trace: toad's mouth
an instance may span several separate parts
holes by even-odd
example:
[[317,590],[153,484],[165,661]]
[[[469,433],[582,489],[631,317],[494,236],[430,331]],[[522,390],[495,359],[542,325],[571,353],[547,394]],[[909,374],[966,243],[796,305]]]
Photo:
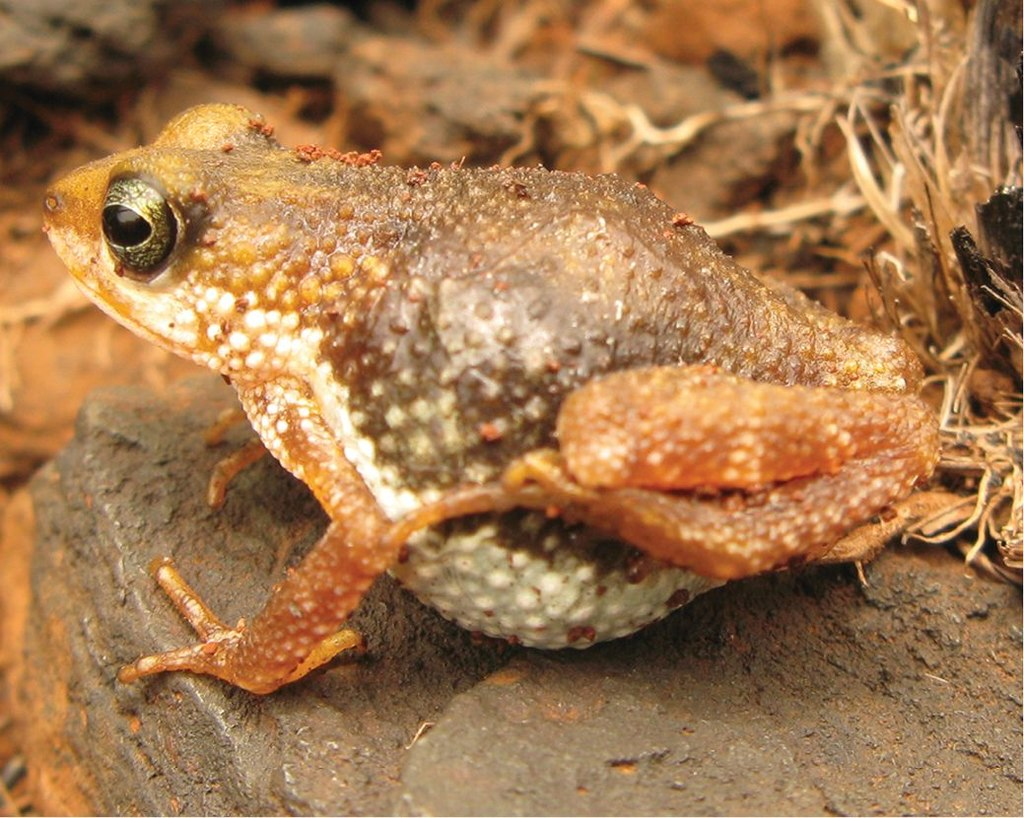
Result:
[[159,294],[143,289],[142,285],[117,275],[115,263],[109,257],[99,239],[85,236],[63,216],[60,197],[48,193],[46,200],[46,214],[44,220],[44,230],[58,256],[65,265],[81,292],[102,311],[119,323],[145,339],[169,351],[182,355],[183,351],[171,338],[154,329],[163,326],[173,327],[173,297],[166,293]]

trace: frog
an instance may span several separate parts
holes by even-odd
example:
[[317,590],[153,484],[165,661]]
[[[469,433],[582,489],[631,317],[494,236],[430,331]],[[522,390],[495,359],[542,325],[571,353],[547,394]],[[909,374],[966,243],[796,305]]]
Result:
[[939,454],[937,417],[920,395],[923,368],[906,344],[890,333],[850,322],[787,286],[758,277],[727,256],[701,227],[640,184],[619,177],[533,168],[386,165],[375,155],[279,144],[263,117],[237,105],[213,104],[191,108],[174,118],[151,143],[87,164],[51,185],[44,199],[44,230],[78,285],[103,311],[139,335],[226,378],[264,448],[312,491],[330,519],[315,547],[273,588],[261,612],[234,627],[221,622],[167,558],[154,565],[155,580],[199,636],[196,643],[139,658],[119,671],[122,683],[175,670],[208,675],[258,694],[270,693],[364,643],[347,622],[371,584],[385,573],[465,629],[535,648],[580,648],[633,633],[723,582],[833,558],[849,534],[906,498],[933,473]]

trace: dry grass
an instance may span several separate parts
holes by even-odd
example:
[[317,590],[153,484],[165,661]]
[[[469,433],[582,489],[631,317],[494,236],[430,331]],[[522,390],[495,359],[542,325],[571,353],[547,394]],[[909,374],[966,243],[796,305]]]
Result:
[[[1021,186],[1021,142],[1010,121],[1013,88],[1020,86],[1012,62],[1001,59],[996,35],[1002,30],[1019,31],[1020,3],[979,3],[966,18],[959,3],[931,0],[900,4],[917,32],[918,44],[906,61],[884,68],[884,56],[864,48],[871,40],[842,0],[823,0],[848,48],[848,59],[866,73],[864,81],[853,88],[848,111],[837,120],[846,138],[853,175],[872,212],[885,227],[889,239],[868,256],[868,268],[881,296],[884,317],[902,333],[924,362],[932,384],[942,390],[940,417],[944,452],[936,479],[961,496],[959,501],[910,529],[915,536],[934,542],[956,542],[969,562],[1019,582],[1022,562],[1021,535],[1021,388],[1022,314],[1020,257],[1008,264],[986,240],[985,225],[979,223],[979,210],[1000,188]],[[983,275],[967,269],[973,261]],[[888,74],[889,83],[874,82]],[[1012,238],[1019,250],[1020,234]]]

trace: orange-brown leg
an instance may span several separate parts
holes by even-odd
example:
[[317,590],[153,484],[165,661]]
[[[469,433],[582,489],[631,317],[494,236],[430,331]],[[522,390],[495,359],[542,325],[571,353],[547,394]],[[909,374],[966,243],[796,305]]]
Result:
[[683,367],[654,367],[618,372],[592,381],[569,395],[561,407],[557,428],[560,450],[575,481],[590,487],[638,487],[668,490],[701,488],[750,490],[802,476],[836,473],[845,463],[869,452],[889,451],[897,460],[905,453],[933,463],[936,449],[936,423],[916,397],[871,392],[758,383],[706,365]]
[[210,507],[217,509],[221,508],[225,502],[227,489],[231,482],[243,471],[266,456],[268,452],[259,439],[253,439],[248,441],[235,451],[218,461],[215,465],[207,487],[207,502]]
[[[174,650],[162,654],[140,658],[135,663],[121,668],[118,674],[119,681],[126,683],[134,682],[143,676],[171,670],[195,670],[198,655],[209,656],[227,649],[240,640],[245,630],[244,621],[232,628],[220,621],[186,582],[168,558],[156,560],[152,568],[156,580],[182,616],[193,628],[201,640],[200,644]],[[327,638],[285,679],[285,683],[301,677],[345,650],[363,647],[362,638],[354,630],[342,629]]]
[[194,627],[201,641],[197,644],[141,658],[119,671],[119,679],[127,683],[155,673],[183,670],[215,676],[255,693],[267,693],[297,679],[347,649],[361,646],[361,638],[353,631],[339,627],[357,605],[367,589],[386,566],[379,555],[360,554],[368,549],[350,546],[351,542],[379,543],[384,526],[381,516],[333,522],[310,554],[275,587],[268,602],[251,623],[232,628],[223,624],[185,583],[167,560],[159,564],[155,572],[159,583],[186,620]]
[[[269,453],[261,442],[257,439],[246,442],[242,447],[218,461],[210,478],[207,490],[207,502],[214,509],[220,508],[225,502],[227,488],[237,475]],[[224,442],[225,435],[234,426],[247,420],[245,413],[238,407],[231,407],[221,412],[216,420],[204,433],[204,441],[209,447],[217,446]]]
[[558,424],[560,451],[544,450],[527,454],[509,466],[503,484],[458,489],[397,523],[388,537],[407,537],[418,525],[433,524],[448,516],[521,506],[543,508],[612,533],[653,556],[710,577],[729,580],[821,556],[844,534],[903,497],[932,472],[938,455],[937,422],[928,407],[916,397],[824,388],[759,384],[705,366],[677,368],[651,368],[616,373],[583,386],[564,401]]
[[[312,552],[274,588],[265,606],[248,624],[228,628],[208,609],[166,560],[157,564],[157,580],[185,618],[195,627],[201,641],[197,644],[142,658],[121,670],[119,677],[123,682],[166,671],[186,671],[212,675],[255,693],[267,693],[296,680],[342,651],[362,644],[358,635],[341,627],[374,580],[397,559],[397,546],[387,549],[382,539],[389,522],[318,416],[310,399],[294,386],[265,384],[258,391],[243,395],[263,429],[272,450],[286,466],[311,487],[332,520]],[[288,430],[271,436],[268,429]]]
[[221,411],[215,421],[204,432],[203,436],[205,444],[210,447],[218,446],[223,442],[229,430],[233,427],[241,423],[247,422],[247,418],[243,410],[237,406],[232,406]]
[[[169,561],[161,561],[155,572],[157,581],[182,615],[196,630],[200,643],[140,658],[119,670],[118,679],[127,684],[145,676],[172,671],[186,671],[214,676],[255,693],[268,693],[305,675],[345,650],[362,647],[363,641],[358,632],[338,627],[355,607],[376,576],[353,576],[351,572],[339,570],[333,560],[315,559],[315,552],[274,589],[271,599],[250,626],[242,622],[233,629],[220,621],[185,582]],[[331,547],[330,539],[338,535],[330,528],[318,546]],[[319,583],[320,576],[336,577],[327,588]]]

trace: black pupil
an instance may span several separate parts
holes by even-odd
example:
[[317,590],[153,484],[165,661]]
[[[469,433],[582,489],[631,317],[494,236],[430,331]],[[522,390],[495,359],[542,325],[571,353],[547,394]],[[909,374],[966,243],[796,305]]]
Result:
[[136,246],[145,242],[153,232],[150,223],[135,210],[120,204],[113,204],[105,207],[102,216],[104,232],[108,239],[114,244],[126,247]]

